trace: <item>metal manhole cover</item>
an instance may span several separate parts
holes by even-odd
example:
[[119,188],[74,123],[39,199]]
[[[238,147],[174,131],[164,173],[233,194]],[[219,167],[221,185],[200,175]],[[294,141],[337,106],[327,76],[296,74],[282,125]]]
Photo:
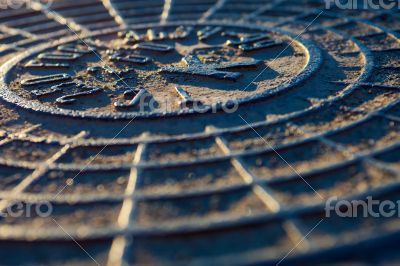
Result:
[[399,263],[396,244],[399,238],[398,214],[377,217],[366,215],[359,209],[349,215],[345,204],[353,200],[368,202],[368,197],[389,204],[399,200],[400,102],[400,19],[398,9],[372,8],[353,10],[334,2],[328,7],[324,1],[241,1],[237,0],[167,1],[82,0],[78,2],[59,0],[49,4],[39,1],[5,7],[0,12],[0,56],[2,79],[0,94],[0,265],[205,265],[339,265],[383,265]]

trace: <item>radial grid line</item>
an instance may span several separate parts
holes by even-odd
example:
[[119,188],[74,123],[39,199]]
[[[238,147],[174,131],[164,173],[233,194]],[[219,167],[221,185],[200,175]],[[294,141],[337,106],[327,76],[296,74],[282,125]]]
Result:
[[[390,150],[393,150],[394,148],[398,148],[399,145],[391,145],[379,150],[374,150],[369,154],[361,154],[355,153],[353,158],[335,164],[330,166],[321,168],[314,169],[302,174],[309,176],[317,173],[321,174],[331,170],[333,166],[336,170],[337,169],[354,162],[365,161],[365,158],[371,158]],[[204,191],[201,190],[188,193],[182,196],[188,197],[192,196],[208,194],[213,193],[216,189],[208,189]],[[228,187],[223,191],[228,191],[231,189],[236,189],[240,187],[244,188],[250,186],[251,182],[247,182],[244,184],[239,186],[232,186]],[[91,202],[97,199],[104,199],[104,197],[95,197],[92,195],[81,201],[84,202]],[[161,199],[173,197],[173,195],[167,194],[160,194],[155,198]],[[123,199],[123,197],[115,195],[110,195],[111,200]],[[137,196],[143,199],[149,198],[147,195],[141,195]],[[3,197],[12,198],[12,195],[8,195],[5,193]],[[52,197],[52,195],[45,195],[44,198],[46,199]],[[296,174],[289,178],[292,179],[298,178]],[[68,196],[67,198],[63,197],[61,201],[68,201]],[[147,166],[142,164],[141,166],[144,170]],[[237,154],[233,154],[233,156],[241,156],[243,155]],[[63,168],[55,167],[51,169],[61,169]],[[284,180],[290,180],[286,176]],[[269,183],[268,181],[262,183]],[[68,170],[72,170],[69,167]],[[101,171],[98,168],[97,171]],[[29,197],[29,194],[25,195]],[[250,178],[246,180],[251,180]],[[389,170],[393,172],[393,170]],[[155,197],[150,197],[151,198]]]
[[[247,184],[251,185],[254,193],[263,203],[268,209],[274,213],[278,213],[282,209],[282,205],[278,200],[271,188],[266,185],[260,185],[260,180],[252,174],[244,162],[236,157],[232,157],[231,163],[235,170],[237,171]],[[295,244],[300,240],[305,238],[302,232],[302,226],[299,225],[299,221],[295,221],[290,218],[284,222],[283,227],[286,232],[288,237]],[[215,138],[215,142],[222,152],[228,155],[233,154],[227,142],[227,140],[220,136]],[[301,251],[305,252],[308,251],[311,245],[307,240],[303,240],[304,244],[301,247]],[[208,127],[207,130],[212,130],[212,127]]]
[[160,24],[165,24],[167,21],[169,17],[171,10],[173,2],[173,0],[164,0],[164,3],[163,10],[160,17]]
[[339,143],[337,143],[329,139],[324,135],[316,135],[316,134],[305,129],[301,126],[299,126],[289,121],[288,125],[293,128],[300,131],[304,134],[311,137],[316,137],[318,141],[319,141],[325,145],[336,150],[337,151],[342,154],[350,160],[355,158],[356,155]]
[[[149,227],[144,230],[132,227],[127,230],[118,230],[114,227],[110,229],[106,228],[101,228],[87,231],[86,236],[90,237],[87,239],[94,239],[115,237],[115,235],[121,235],[125,234],[134,236],[138,235],[143,236],[172,235],[180,234],[184,232],[207,232],[219,229],[219,230],[226,229],[237,228],[243,226],[243,222],[235,223],[230,223],[228,225],[221,227],[221,221],[211,221],[206,223],[205,223],[200,227],[193,228],[190,224],[179,224],[174,227],[176,228],[170,228],[164,230],[159,227]],[[261,222],[268,223],[272,221],[287,219],[286,217],[296,215],[296,216],[311,215],[324,210],[324,204],[320,204],[317,211],[315,208],[310,209],[306,207],[296,210],[294,214],[293,212],[278,214],[274,216],[266,214],[262,216],[258,216],[255,220],[250,219],[246,219],[248,224],[253,224],[253,222],[259,223]],[[15,226],[5,226],[0,227],[1,239],[18,238],[25,237],[21,227]],[[44,229],[44,230],[32,232],[26,239],[32,239],[59,240],[62,236],[53,234],[55,230],[51,231]],[[390,184],[374,190],[367,195],[380,195],[387,194],[394,191],[399,191],[399,183],[394,184]],[[346,198],[347,200],[358,199],[365,197],[365,193],[359,193],[350,198]],[[73,236],[82,238],[82,240],[87,238],[78,235],[76,232]],[[11,230],[11,233],[5,233],[5,230]],[[304,227],[298,226],[304,232]],[[190,226],[190,231],[185,230]],[[222,222],[227,222],[224,219]]]
[[395,122],[399,122],[400,124],[400,117],[395,116],[387,114],[377,114],[380,116],[387,119]]
[[[19,194],[26,190],[30,185],[44,175],[59,158],[67,153],[67,151],[71,148],[71,144],[66,144],[66,145],[60,148],[53,156],[48,159],[40,166],[13,188],[11,192],[14,194]],[[10,205],[10,201],[6,200],[2,200],[4,201],[0,201],[0,212],[2,211]],[[78,138],[82,137],[82,133],[80,133],[75,136],[71,139],[78,137]]]
[[290,218],[283,222],[282,227],[285,231],[288,237],[293,244],[295,244],[298,249],[299,252],[304,253],[308,252],[311,249],[315,248],[315,244],[314,246],[311,241],[310,241],[306,238],[307,232],[306,228],[300,220],[301,219],[294,218]]
[[[338,96],[337,99],[343,98],[342,97],[342,96]],[[325,106],[325,105],[324,104],[324,106]]]
[[[252,128],[246,124],[246,125],[239,126],[229,129],[229,131],[222,129],[216,129],[215,131],[198,134],[194,134],[193,136],[182,138],[172,138],[168,139],[162,138],[154,138],[151,140],[137,140],[133,141],[129,139],[125,139],[121,141],[115,142],[105,141],[103,145],[110,144],[108,145],[117,144],[136,144],[139,142],[145,142],[149,144],[154,143],[163,143],[171,141],[174,142],[177,140],[195,140],[206,137],[210,137],[221,134],[229,132],[234,133],[243,131]],[[381,113],[388,107],[384,107],[376,110],[359,120],[350,123],[345,126],[333,130],[336,131],[346,130],[347,128],[355,126],[361,122],[373,116],[384,116],[390,120],[399,121],[400,118],[395,116],[391,116]],[[255,129],[255,127],[264,126],[269,124],[268,121],[262,121],[260,122],[252,123],[252,125]],[[79,145],[85,146],[87,142],[88,143],[93,143],[94,139],[88,139],[84,142],[75,143]],[[333,131],[329,131],[321,134],[311,134],[316,137],[332,133]],[[400,103],[398,100],[393,102],[389,107],[394,104]],[[279,122],[290,121],[287,119]],[[23,140],[29,140],[29,137]],[[312,114],[317,110],[313,110]],[[274,124],[278,123],[278,122],[274,122]],[[59,143],[64,143],[63,141]]]
[[400,169],[388,163],[380,161],[376,159],[371,157],[367,157],[366,159],[365,157],[364,163],[368,165],[371,165],[384,171],[390,172],[398,177],[400,177]]
[[[293,235],[296,236],[297,234],[297,237],[298,241],[302,242],[303,240],[303,236],[302,238],[300,233],[299,235],[297,231],[296,233],[297,228],[291,228],[291,225],[288,225],[288,230],[292,230],[293,231]],[[320,137],[319,140],[323,140],[321,141],[325,143],[325,144],[332,145],[335,143],[333,142],[327,142],[327,140],[329,140],[324,137]],[[239,160],[238,159],[238,164],[236,165],[240,166],[241,161]],[[242,167],[238,167],[240,168],[244,168],[246,171],[246,168]],[[225,140],[221,138],[222,142],[223,141]],[[292,252],[291,250],[288,255]],[[319,221],[322,222],[322,221],[323,220]]]
[[[383,190],[378,190],[374,193],[381,193],[378,191],[382,191]],[[150,228],[148,232],[151,234],[151,230]],[[98,238],[99,237],[102,235],[97,233],[98,234]],[[133,233],[135,232],[133,231],[129,231]],[[360,196],[356,197],[356,198],[360,198],[358,197]],[[298,215],[297,213],[296,216]],[[360,195],[362,195],[361,193]],[[121,233],[123,233],[122,231]],[[385,189],[384,190],[385,192]]]
[[[104,62],[100,55],[91,47],[75,32],[73,28],[69,27],[71,26],[67,24],[65,24],[69,29],[70,31],[76,35],[78,39],[84,43],[92,53],[98,57],[100,61],[104,63]],[[78,174],[73,178],[73,180],[83,171],[87,168],[90,164],[104,149],[108,147],[109,144],[107,144],[91,161],[90,160],[88,164],[86,164],[84,168],[80,170]],[[111,141],[118,137],[126,127],[128,127],[136,117],[134,116],[112,139]],[[46,12],[50,14],[54,17],[60,20],[64,19],[59,15],[53,11],[46,9]],[[107,66],[127,87],[131,87],[116,73],[116,71],[111,68]],[[66,184],[56,195],[55,197],[57,197],[67,186]]]
[[[288,123],[290,126],[298,130],[303,132],[305,134],[311,136],[316,136],[319,141],[327,146],[331,147],[332,148],[341,153],[350,159],[353,159],[360,155],[353,152],[349,151],[346,147],[341,144],[329,139],[324,135],[317,135],[307,130],[303,127],[292,123]],[[376,115],[374,116],[379,116],[378,112],[377,114],[370,114],[371,116]],[[369,156],[370,155],[366,155],[362,157],[364,158],[368,158]],[[384,115],[383,118],[385,118]]]
[[323,219],[322,219],[299,241],[298,242],[278,263],[274,266],[279,266],[296,248],[302,243],[307,240],[307,238],[321,223],[325,220]]
[[29,32],[22,29],[20,29],[12,27],[2,24],[0,24],[0,30],[3,32],[7,33],[11,35],[20,35],[28,39],[39,39],[39,36],[35,34]]
[[64,16],[53,10],[51,10],[46,6],[40,2],[33,0],[32,1],[30,7],[34,10],[42,12],[46,17],[55,21],[56,21],[62,25],[63,25],[67,26],[70,30],[77,31],[81,32],[85,34],[90,34],[91,32],[89,29],[84,26],[80,24],[75,22],[73,19],[64,17]]
[[[246,156],[253,155],[265,152],[273,151],[271,148],[267,147],[267,148],[252,150],[254,151],[250,151],[243,153],[237,153],[234,155]],[[182,161],[182,162],[163,164],[160,165],[160,167],[166,167],[175,165],[176,166],[188,164],[190,164],[190,161],[184,162],[186,161]],[[293,145],[297,145],[300,143],[297,141],[293,142],[286,144],[281,145],[275,150],[286,149]],[[314,140],[318,140],[319,135],[321,134],[314,134],[310,138],[300,141],[303,143]],[[231,158],[228,156],[222,156],[218,158],[221,160],[226,160]],[[144,164],[143,167],[147,168],[151,168],[154,166],[151,164]],[[6,165],[13,166],[13,165],[19,167],[17,166],[21,164],[7,164],[6,162]],[[342,132],[346,132],[344,131],[331,131],[327,133]],[[361,157],[364,155],[360,154],[357,154],[357,157]],[[112,167],[108,168],[101,168],[104,169],[116,169]],[[124,168],[127,166],[129,170],[130,166],[126,165],[125,164]],[[108,143],[104,145],[112,145],[112,143]],[[60,169],[64,169],[58,164],[57,167],[61,167]],[[363,119],[363,121],[367,121],[367,119]],[[377,150],[373,152],[379,152],[379,150]],[[211,161],[206,159],[205,159],[204,161]],[[74,145],[77,145],[75,141]],[[123,143],[119,143],[120,146]],[[144,142],[147,143],[152,143],[150,142]],[[77,165],[80,167],[82,166]],[[213,136],[215,135],[210,135]]]
[[[380,108],[376,111],[373,112],[361,119],[347,125],[348,126],[341,127],[337,129],[328,131],[321,134],[315,133],[309,138],[302,141],[302,142],[309,141],[314,139],[318,139],[318,137],[340,132],[346,132],[346,130],[366,121],[374,116],[376,116],[383,111],[398,103],[400,101],[393,101],[388,107]],[[271,148],[264,149],[260,149],[248,152],[241,153],[240,155],[243,156],[260,153],[261,152],[272,151]],[[137,144],[137,141],[133,142],[127,141],[121,142],[106,142],[102,145],[106,145],[119,144],[119,145],[126,144]],[[220,134],[226,133],[226,131],[221,131],[219,128],[214,131],[205,134],[210,137]],[[289,148],[290,146],[298,144],[300,142],[296,141],[295,142],[291,142],[287,144],[280,145],[277,149]],[[15,166],[19,167],[19,164],[10,164],[3,161],[4,164],[11,166]],[[261,126],[266,124],[262,123],[256,123],[258,124],[253,124],[253,128],[257,126]],[[147,144],[154,143],[158,143],[158,142],[142,140],[142,142],[149,143]],[[173,165],[180,165],[189,163],[184,161]],[[251,127],[246,124],[245,127],[251,130]],[[356,154],[358,158],[362,157],[362,154]],[[150,165],[144,165],[144,167],[152,167],[150,163]],[[77,143],[73,143],[76,145],[81,145],[83,144]],[[159,167],[166,166],[168,165],[162,165]],[[377,150],[373,152],[380,152]],[[113,169],[112,167],[106,169]],[[26,140],[31,141],[29,138]],[[88,141],[92,143],[94,141]],[[239,132],[238,130],[234,132]],[[63,141],[62,145],[65,143]],[[96,145],[101,145],[100,143]],[[220,159],[225,159],[221,157]]]
[[217,2],[205,12],[204,13],[199,20],[199,22],[204,22],[212,16],[220,9],[224,6],[227,1],[228,0],[217,0]]
[[[108,144],[107,144],[93,157],[89,161],[72,179],[73,182],[81,173],[87,169],[87,168],[100,154],[102,152],[110,145]],[[117,138],[133,121],[136,117],[133,117],[115,136],[111,139],[113,140]],[[56,198],[68,187],[67,183],[62,189],[58,191],[58,193],[53,197]]]
[[41,124],[37,124],[23,130],[19,132],[8,134],[6,133],[6,138],[0,141],[0,146],[4,145],[14,140],[19,139],[23,139],[23,137],[24,135],[29,133],[38,128],[42,125]]
[[[140,178],[142,169],[139,166],[145,155],[147,146],[146,144],[140,144],[137,148],[133,161],[133,164],[128,182],[125,193],[128,196],[123,202],[119,216],[117,221],[119,228],[123,231],[125,231],[133,226],[135,212],[136,202],[137,197],[135,192]],[[120,266],[124,265],[124,259],[129,245],[132,240],[128,234],[123,236],[119,236],[114,239],[109,253],[108,261],[107,265],[112,266]]]
[[[357,158],[357,154],[355,154],[350,151],[344,146],[341,144],[331,140],[323,136],[319,136],[318,139],[324,144],[343,154],[351,159]],[[363,162],[365,162],[376,166],[385,170],[387,170],[400,176],[400,172],[397,168],[392,167],[386,163],[383,163],[375,159],[369,154],[365,154],[359,159]],[[292,124],[290,124],[294,127],[299,130],[305,132],[303,133],[308,134],[312,135],[312,133],[307,131],[302,127]]]
[[128,25],[125,21],[119,10],[116,8],[112,2],[112,0],[101,0],[102,3],[109,13],[114,19],[116,23],[120,25],[124,28],[127,28],[127,24]]
[[70,235],[54,218],[52,218],[52,220],[68,237],[84,252],[97,266],[101,266],[100,265],[89,252]]
[[257,134],[259,138],[263,140],[280,158],[292,169],[294,173],[304,181],[321,199],[325,199],[302,177],[298,171],[281,156],[272,145],[261,136],[244,118],[240,115],[237,115]]

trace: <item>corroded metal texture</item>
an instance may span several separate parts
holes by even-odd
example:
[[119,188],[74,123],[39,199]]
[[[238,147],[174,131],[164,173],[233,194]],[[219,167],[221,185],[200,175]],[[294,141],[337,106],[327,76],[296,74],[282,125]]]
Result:
[[396,265],[400,263],[397,243],[400,238],[399,218],[344,218],[337,216],[326,217],[325,203],[329,198],[364,199],[369,196],[396,201],[400,198],[400,14],[399,9],[345,9],[316,0],[164,0],[83,0],[77,1],[57,0],[48,5],[40,1],[32,1],[16,8],[3,8],[0,13],[0,211],[17,202],[25,206],[45,201],[53,207],[50,217],[26,215],[0,217],[0,265],[188,265],[342,265]]

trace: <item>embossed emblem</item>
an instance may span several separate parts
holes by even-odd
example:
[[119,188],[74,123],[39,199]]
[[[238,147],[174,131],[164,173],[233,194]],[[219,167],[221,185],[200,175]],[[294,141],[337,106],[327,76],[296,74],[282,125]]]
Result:
[[[195,111],[194,104],[200,103],[203,110],[216,109],[230,101],[239,101],[250,98],[254,98],[289,82],[301,73],[307,64],[307,51],[300,45],[296,45],[289,36],[262,28],[243,27],[224,25],[167,25],[153,28],[144,28],[132,29],[117,33],[113,32],[88,37],[82,41],[72,40],[36,51],[19,62],[9,85],[10,91],[23,102],[34,109],[40,104],[40,110],[83,116],[106,116],[111,117],[141,115],[175,115]],[[278,48],[290,44],[290,49],[285,54],[278,54]],[[283,68],[279,66],[293,63],[293,68]]]

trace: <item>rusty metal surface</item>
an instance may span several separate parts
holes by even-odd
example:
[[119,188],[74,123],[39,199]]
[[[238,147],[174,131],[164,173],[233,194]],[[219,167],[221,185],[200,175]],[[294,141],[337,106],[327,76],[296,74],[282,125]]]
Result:
[[[256,0],[164,0],[131,1],[125,0],[57,0],[47,7],[38,0],[17,9],[0,9],[0,209],[4,209],[12,202],[32,203],[46,201],[53,205],[53,214],[48,217],[1,217],[0,222],[0,265],[188,265],[396,265],[400,263],[397,243],[400,237],[399,218],[355,218],[325,217],[325,201],[334,196],[347,199],[363,199],[368,196],[395,201],[400,198],[400,102],[400,10],[345,10],[337,8],[325,9],[324,1]],[[152,107],[141,108],[138,95],[156,104]],[[239,103],[237,112],[225,112],[232,101]]]

